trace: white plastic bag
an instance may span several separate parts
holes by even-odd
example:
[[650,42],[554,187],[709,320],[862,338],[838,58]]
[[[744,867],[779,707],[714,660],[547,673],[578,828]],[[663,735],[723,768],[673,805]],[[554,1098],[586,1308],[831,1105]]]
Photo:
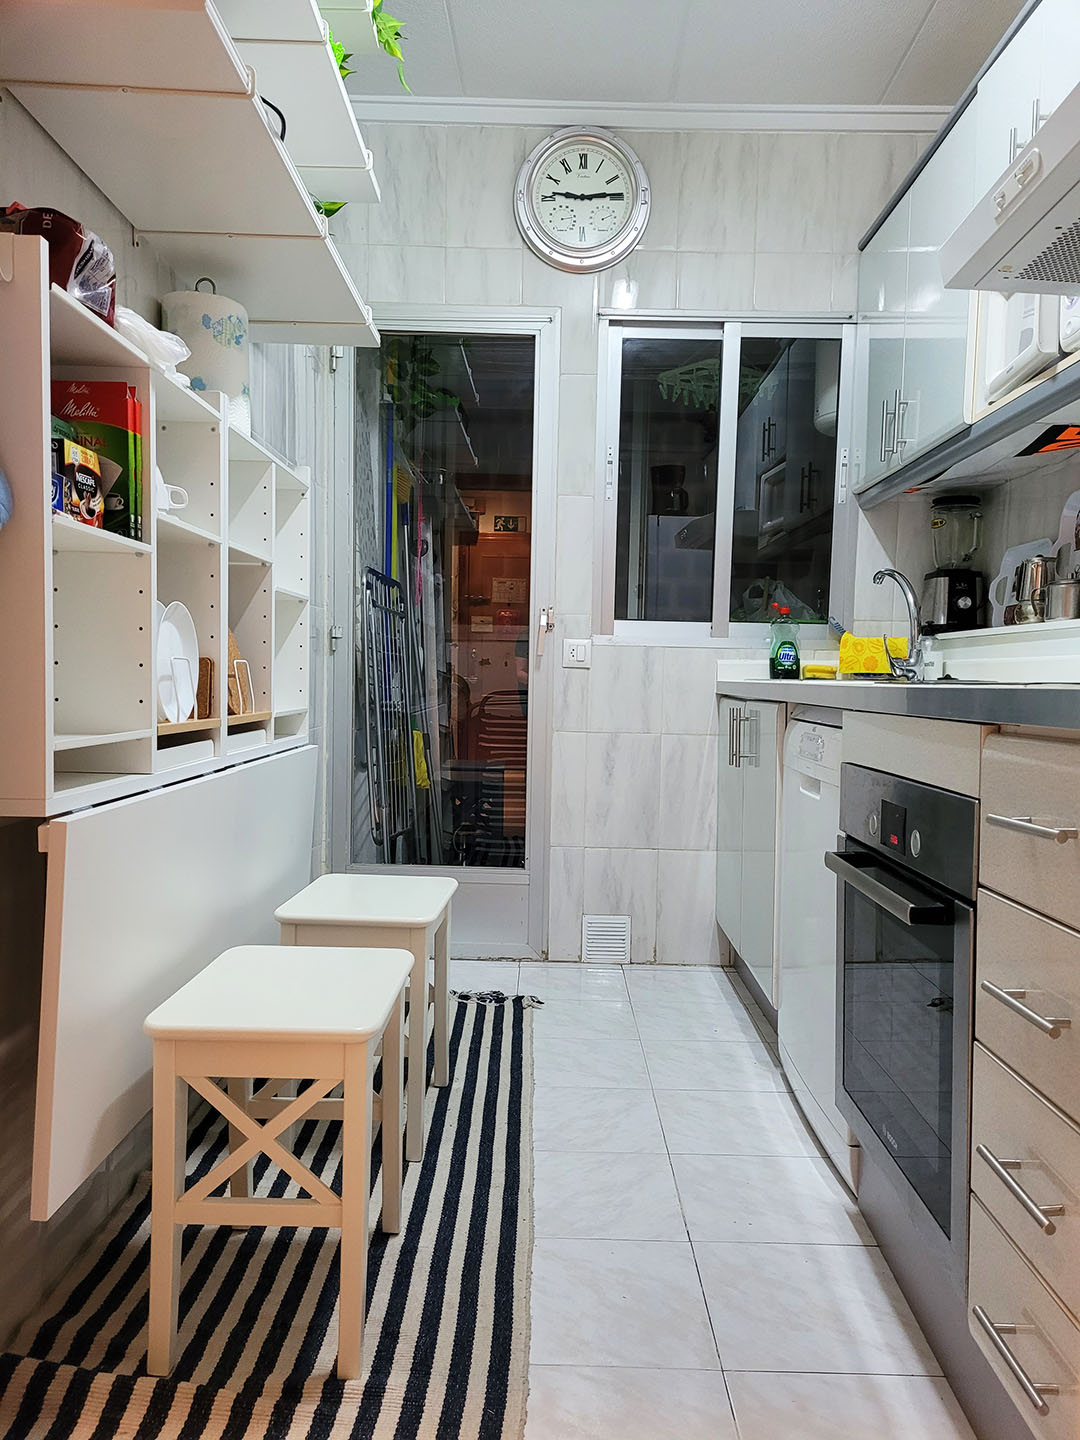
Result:
[[115,327],[122,336],[146,354],[152,363],[164,372],[169,378],[182,385],[190,385],[190,378],[179,373],[176,367],[191,355],[190,348],[180,337],[168,331],[158,329],[135,312],[123,306],[116,306]]

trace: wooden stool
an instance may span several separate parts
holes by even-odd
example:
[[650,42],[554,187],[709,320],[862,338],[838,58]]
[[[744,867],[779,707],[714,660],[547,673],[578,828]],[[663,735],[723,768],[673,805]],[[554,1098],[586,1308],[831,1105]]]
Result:
[[[154,1041],[153,1161],[148,1358],[148,1373],[165,1376],[173,1367],[177,1327],[182,1226],[191,1225],[340,1227],[339,1377],[352,1380],[361,1375],[368,1247],[369,1167],[374,1122],[382,1118],[383,1229],[394,1234],[401,1224],[404,991],[414,959],[405,950],[371,950],[358,955],[339,949],[247,946],[226,951],[148,1016],[144,1028]],[[194,1089],[228,1120],[234,1137],[245,1136],[202,1180],[185,1190],[188,1088]],[[342,1193],[340,1198],[277,1139],[292,1125],[304,1118],[342,1120]],[[244,1173],[258,1152],[263,1152],[312,1198],[248,1197]],[[238,1104],[212,1077],[274,1077],[249,1105]],[[374,1043],[382,1036],[382,1099],[372,1097]],[[274,1093],[286,1079],[312,1082],[298,1096],[277,1100]],[[212,1199],[212,1191],[230,1180],[231,1195]],[[343,1098],[327,1099],[340,1083]]]
[[428,1025],[428,956],[434,953],[434,1084],[445,1085],[449,1081],[448,964],[451,901],[458,883],[450,877],[383,874],[325,874],[275,910],[283,945],[404,946],[413,956],[407,1045],[408,1063],[406,1118],[406,1157],[417,1162],[423,1155]]

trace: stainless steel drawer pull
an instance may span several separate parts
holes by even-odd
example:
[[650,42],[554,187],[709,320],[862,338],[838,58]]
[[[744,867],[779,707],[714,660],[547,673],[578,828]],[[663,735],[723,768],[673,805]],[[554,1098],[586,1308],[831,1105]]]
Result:
[[1005,1005],[1038,1029],[1049,1038],[1054,1039],[1060,1038],[1062,1031],[1071,1028],[1071,1018],[1049,1018],[1043,1016],[1023,1003],[1028,991],[1013,989],[1007,990],[985,980],[980,983],[982,990]]
[[1011,817],[987,813],[986,822],[991,825],[1029,835],[1052,839],[1057,843],[1064,844],[1080,836],[1080,831],[1077,827],[1045,825],[1035,822],[1032,817]]
[[1003,1335],[1017,1333],[1018,1327],[1014,1324],[995,1324],[980,1305],[975,1305],[972,1309],[973,1316],[1037,1412],[1042,1415],[1049,1414],[1049,1409],[1043,1397],[1048,1395],[1055,1396],[1061,1392],[1056,1384],[1042,1384],[1033,1382],[1003,1339]]
[[1021,1161],[1001,1161],[984,1144],[977,1144],[975,1153],[984,1161],[991,1171],[1004,1185],[1047,1236],[1056,1234],[1056,1227],[1052,1218],[1065,1214],[1065,1205],[1057,1204],[1040,1206],[1014,1178],[1008,1171],[1021,1168]]

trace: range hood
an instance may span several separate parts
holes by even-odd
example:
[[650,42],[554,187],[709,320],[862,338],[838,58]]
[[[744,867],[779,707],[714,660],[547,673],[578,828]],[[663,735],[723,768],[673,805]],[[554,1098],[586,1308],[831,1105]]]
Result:
[[1080,84],[1066,96],[1000,178],[941,247],[940,258],[946,288],[1031,293],[1080,294]]

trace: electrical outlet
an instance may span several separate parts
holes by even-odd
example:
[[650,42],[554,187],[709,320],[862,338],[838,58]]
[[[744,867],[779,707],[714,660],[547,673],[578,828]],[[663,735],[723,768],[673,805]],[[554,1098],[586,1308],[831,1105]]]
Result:
[[565,639],[563,643],[563,668],[589,668],[591,664],[591,640],[575,640]]

